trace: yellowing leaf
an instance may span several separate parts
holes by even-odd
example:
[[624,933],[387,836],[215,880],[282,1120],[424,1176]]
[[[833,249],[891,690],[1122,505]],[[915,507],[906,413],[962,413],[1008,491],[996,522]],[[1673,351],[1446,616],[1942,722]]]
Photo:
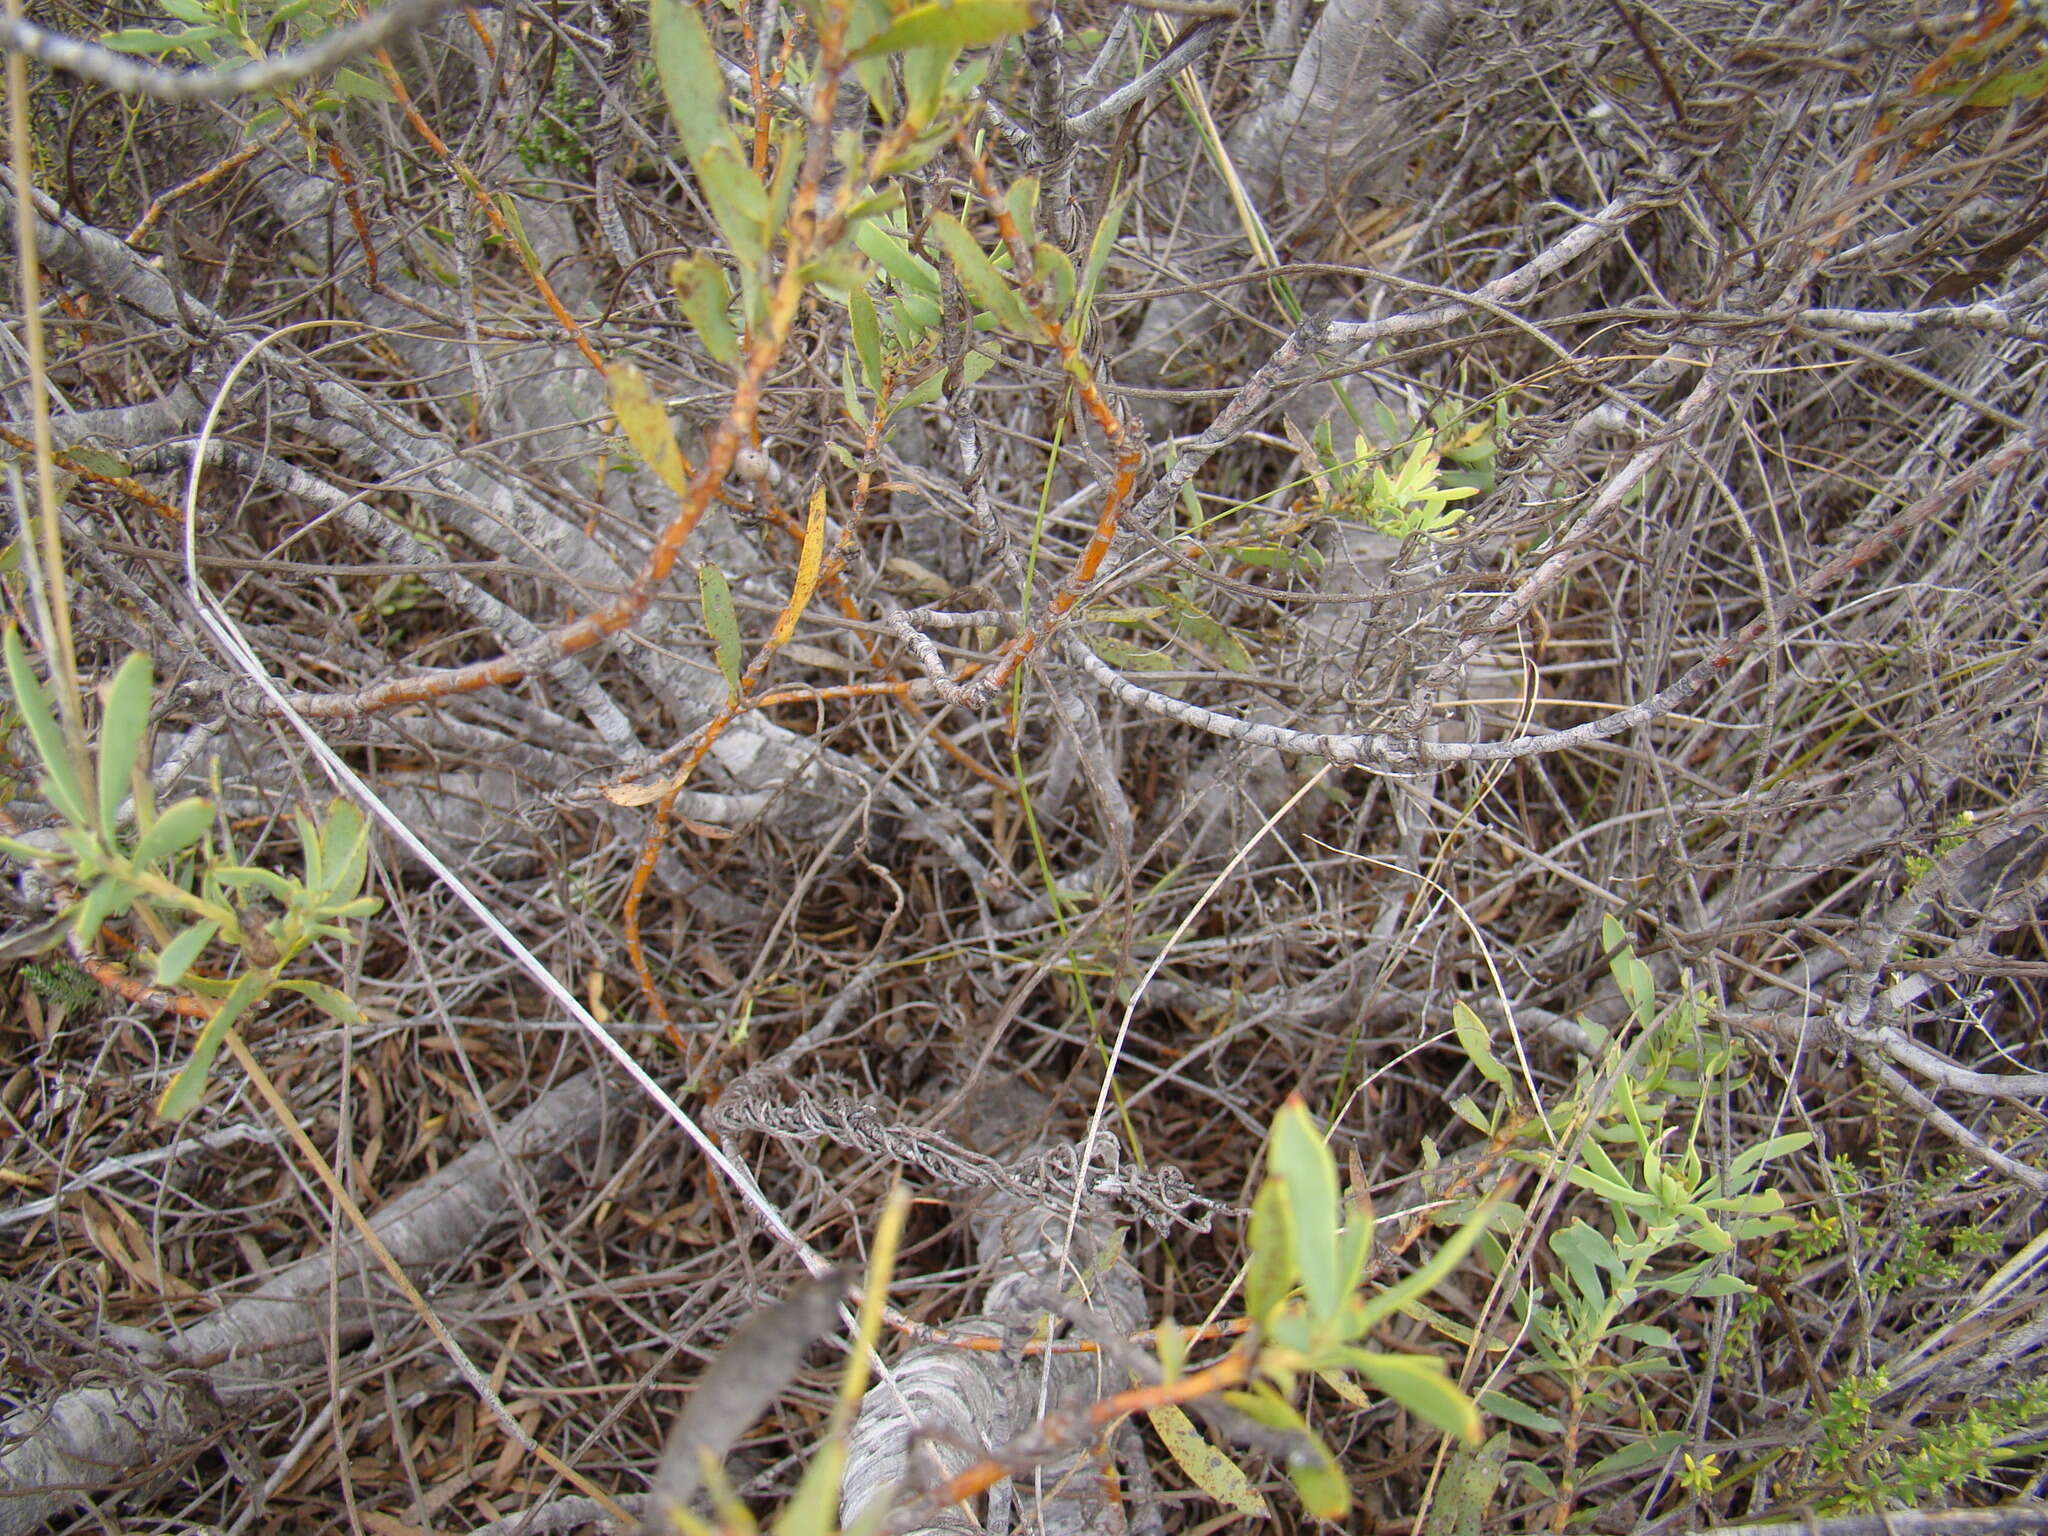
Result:
[[656,399],[640,371],[630,363],[615,364],[607,376],[611,407],[634,450],[678,498],[687,494],[691,470],[676,441],[665,407]]
[[789,600],[778,619],[771,640],[771,645],[780,646],[793,636],[796,626],[816,589],[822,567],[827,531],[825,490],[821,484],[812,494],[804,539],[800,555],[796,582]]
[[1211,1498],[1250,1519],[1270,1519],[1272,1511],[1261,1495],[1252,1487],[1244,1471],[1201,1436],[1182,1410],[1169,1404],[1150,1410],[1148,1417],[1174,1460],[1197,1486]]

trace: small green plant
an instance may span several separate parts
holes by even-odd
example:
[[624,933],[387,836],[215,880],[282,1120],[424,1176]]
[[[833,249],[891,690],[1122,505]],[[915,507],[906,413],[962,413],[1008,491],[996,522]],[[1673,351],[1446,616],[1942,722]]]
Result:
[[[282,42],[293,45],[311,42],[354,19],[346,0],[285,0],[276,6],[245,5],[243,0],[156,0],[159,8],[174,26],[125,28],[103,35],[102,45],[114,51],[167,59],[181,54],[205,68],[263,58]],[[349,98],[388,103],[397,99],[382,80],[359,69],[336,68],[329,83],[298,94],[283,87],[271,93],[276,104],[256,114],[247,131],[260,134],[288,116],[305,142],[309,155],[314,151],[312,115],[339,113]]]
[[1444,407],[1435,412],[1436,430],[1415,433],[1399,428],[1389,415],[1382,423],[1391,438],[1411,443],[1397,470],[1388,473],[1389,456],[1374,448],[1364,435],[1357,435],[1348,457],[1338,452],[1329,422],[1318,425],[1312,443],[1322,472],[1315,478],[1326,512],[1363,522],[1392,538],[1437,537],[1455,527],[1465,514],[1454,504],[1492,487],[1497,431],[1505,422],[1505,402],[1475,428]]
[[[185,1067],[174,1077],[157,1106],[166,1118],[181,1118],[199,1103],[210,1065],[229,1029],[275,991],[295,992],[343,1023],[362,1023],[362,1013],[347,995],[322,982],[284,975],[293,962],[320,939],[350,940],[349,921],[378,911],[379,901],[360,894],[367,868],[369,828],[353,805],[337,801],[319,820],[300,812],[293,817],[302,845],[303,875],[295,877],[240,863],[210,801],[195,796],[158,810],[150,784],[147,734],[154,687],[150,659],[132,654],[106,687],[95,760],[80,760],[71,750],[17,629],[9,625],[4,637],[6,677],[41,765],[40,794],[60,819],[55,849],[0,837],[0,851],[43,867],[78,894],[64,912],[67,935],[87,951],[97,948],[102,925],[126,917],[140,926],[139,958],[158,986],[179,986],[217,1002]],[[197,969],[211,955],[225,962],[216,976]]]
[[559,173],[582,178],[589,170],[588,142],[595,119],[596,103],[581,87],[574,64],[566,54],[557,58],[550,90],[528,128],[519,137],[514,147],[521,163],[529,174]]
[[[1500,1090],[1503,1104],[1489,1115],[1467,1097],[1452,1108],[1489,1137],[1509,1135],[1545,1143],[1514,1154],[1594,1196],[1595,1206],[1548,1235],[1552,1273],[1518,1285],[1511,1302],[1528,1340],[1529,1356],[1513,1368],[1515,1378],[1548,1377],[1563,1393],[1561,1415],[1505,1389],[1481,1393],[1482,1406],[1528,1431],[1561,1439],[1560,1476],[1529,1462],[1519,1465],[1525,1483],[1569,1512],[1577,1486],[1662,1459],[1684,1444],[1684,1432],[1657,1422],[1651,1381],[1682,1376],[1690,1369],[1686,1343],[1667,1319],[1681,1304],[1751,1292],[1751,1285],[1728,1269],[1738,1244],[1764,1244],[1796,1226],[1778,1192],[1758,1185],[1766,1165],[1811,1143],[1807,1132],[1778,1135],[1741,1149],[1716,1169],[1701,1148],[1706,1106],[1734,1072],[1735,1045],[1709,1028],[1709,1008],[1688,990],[1660,1006],[1650,969],[1633,953],[1618,922],[1603,925],[1613,979],[1630,1008],[1631,1043],[1583,1020],[1592,1054],[1569,1092],[1518,1130],[1513,1125],[1517,1080],[1493,1054],[1484,1024],[1461,1004],[1453,1018],[1459,1043],[1482,1076]],[[1501,1241],[1490,1234],[1480,1244],[1481,1257],[1500,1275],[1518,1273]],[[1580,1449],[1596,1436],[1617,1445],[1582,1472]]]

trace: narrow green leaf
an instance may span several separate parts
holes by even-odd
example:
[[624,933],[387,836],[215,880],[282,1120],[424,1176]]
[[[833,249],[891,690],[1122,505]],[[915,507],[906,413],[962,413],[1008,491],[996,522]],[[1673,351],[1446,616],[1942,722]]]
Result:
[[920,133],[932,123],[942,107],[961,50],[958,46],[941,45],[909,49],[904,52],[902,63],[905,104],[905,120],[912,130]]
[[1472,1215],[1430,1260],[1413,1273],[1371,1297],[1366,1307],[1368,1328],[1434,1290],[1467,1255],[1485,1232],[1505,1194],[1505,1190],[1497,1190],[1476,1207]]
[[730,318],[731,290],[722,267],[709,253],[699,251],[670,265],[670,281],[686,318],[713,360],[730,366],[740,357],[740,340]]
[[1337,1218],[1338,1190],[1335,1163],[1304,1102],[1292,1095],[1275,1120],[1269,1143],[1268,1168],[1282,1180],[1290,1224],[1293,1249],[1311,1316],[1322,1321],[1335,1320],[1346,1298],[1339,1255]]
[[939,47],[956,50],[987,45],[1026,30],[1033,22],[1030,0],[959,0],[955,3],[932,3],[914,6],[900,13],[888,28],[856,49],[853,56],[857,59],[904,52],[913,48]]
[[879,393],[883,375],[883,367],[880,328],[875,306],[865,288],[854,290],[848,302],[854,345],[861,364],[863,385],[871,392]]
[[1296,1270],[1288,1234],[1283,1181],[1269,1174],[1255,1197],[1247,1235],[1251,1253],[1244,1284],[1247,1315],[1253,1322],[1263,1324],[1287,1296],[1295,1280]]
[[1448,1376],[1441,1361],[1431,1356],[1391,1355],[1352,1350],[1346,1360],[1378,1390],[1430,1424],[1474,1447],[1483,1439],[1482,1421],[1477,1407]]
[[736,146],[721,142],[705,150],[696,162],[700,187],[718,225],[735,257],[749,269],[758,269],[764,261],[771,241],[769,195]]
[[1012,182],[1005,197],[1005,207],[1022,237],[1027,248],[1037,243],[1036,212],[1041,183],[1036,175],[1026,174]]
[[1174,1460],[1203,1493],[1250,1519],[1270,1519],[1272,1511],[1260,1494],[1253,1488],[1247,1474],[1224,1453],[1208,1442],[1179,1408],[1169,1404],[1148,1411],[1148,1417]]
[[268,869],[246,866],[215,866],[209,873],[209,877],[223,887],[230,889],[260,889],[285,905],[289,905],[296,890],[300,888],[297,883]]
[[980,307],[990,312],[1007,331],[1028,339],[1040,339],[1041,330],[1010,283],[998,272],[971,233],[953,216],[942,213],[933,215],[930,228],[953,264],[970,296]]
[[1511,1438],[1505,1430],[1494,1434],[1482,1447],[1459,1446],[1450,1457],[1427,1520],[1418,1536],[1483,1536],[1488,1510],[1499,1488]]
[[384,81],[361,71],[344,67],[337,70],[333,80],[334,89],[344,96],[384,103],[394,103],[397,98]]
[[1497,1059],[1491,1048],[1489,1032],[1485,1025],[1469,1007],[1460,1001],[1453,1009],[1453,1028],[1461,1047],[1477,1071],[1488,1080],[1505,1089],[1512,1089],[1513,1079],[1509,1069]]
[[1522,1428],[1543,1434],[1562,1434],[1563,1422],[1551,1415],[1542,1413],[1502,1393],[1490,1390],[1479,1393],[1478,1405],[1484,1412]]
[[100,880],[88,890],[79,903],[72,919],[73,933],[90,949],[98,946],[98,931],[102,924],[127,912],[141,893],[135,888],[115,877],[110,876]]
[[726,682],[729,699],[738,700],[741,686],[741,641],[736,614],[727,578],[716,564],[708,560],[699,564],[697,572],[701,607],[707,628],[713,640],[715,657]]
[[658,77],[683,149],[694,166],[711,146],[726,142],[730,136],[724,75],[709,33],[691,0],[651,0],[651,39]]
[[153,667],[149,656],[134,652],[124,660],[108,687],[100,731],[98,771],[98,804],[100,829],[111,836],[120,808],[135,773],[147,730],[153,695]]
[[1685,1440],[1681,1431],[1665,1431],[1650,1436],[1644,1440],[1624,1447],[1595,1464],[1581,1479],[1581,1483],[1592,1483],[1606,1476],[1632,1470],[1667,1456]]
[[330,1017],[345,1025],[359,1027],[368,1022],[360,1007],[345,993],[330,985],[312,980],[295,979],[279,982],[279,989],[292,992],[302,996]]
[[528,271],[541,271],[540,258],[525,230],[518,199],[511,192],[500,192],[494,200],[504,220],[510,235]]
[[876,222],[861,224],[855,231],[855,239],[862,251],[889,275],[899,291],[935,300],[940,296],[940,286],[937,270],[911,250],[903,235]]
[[131,857],[138,866],[147,866],[183,852],[204,837],[214,820],[214,808],[210,802],[200,797],[190,797],[165,808],[137,841]]
[[265,992],[275,976],[267,969],[255,969],[240,977],[195,1041],[192,1056],[167,1087],[156,1108],[160,1119],[179,1120],[188,1115],[201,1101],[210,1067],[227,1032]]
[[1732,1159],[1725,1180],[1725,1187],[1733,1189],[1745,1184],[1752,1172],[1778,1157],[1802,1150],[1814,1140],[1810,1132],[1794,1132],[1771,1138],[1746,1148]]
[[45,772],[40,787],[53,808],[75,826],[90,829],[93,797],[87,793],[79,765],[72,762],[46,692],[31,663],[17,627],[10,623],[5,630],[4,653],[11,690]]
[[173,987],[179,985],[192,965],[218,933],[218,924],[209,920],[196,923],[186,928],[164,947],[156,962],[155,979],[158,985]]

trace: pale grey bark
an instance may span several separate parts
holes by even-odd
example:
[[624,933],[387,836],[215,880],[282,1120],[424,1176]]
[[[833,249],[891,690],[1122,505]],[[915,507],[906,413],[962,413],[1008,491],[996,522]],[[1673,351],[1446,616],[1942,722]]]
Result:
[[[23,1536],[76,1505],[77,1493],[122,1487],[152,1460],[168,1458],[213,1430],[250,1391],[264,1391],[323,1350],[330,1325],[345,1347],[368,1335],[374,1312],[388,1313],[392,1290],[361,1237],[351,1233],[328,1249],[284,1267],[263,1285],[198,1322],[139,1350],[128,1382],[75,1388],[0,1421],[0,1536]],[[559,1179],[571,1170],[565,1159],[596,1141],[616,1093],[602,1073],[582,1074],[545,1094],[507,1126],[379,1210],[370,1223],[394,1258],[412,1273],[449,1261],[522,1208],[516,1192]]]

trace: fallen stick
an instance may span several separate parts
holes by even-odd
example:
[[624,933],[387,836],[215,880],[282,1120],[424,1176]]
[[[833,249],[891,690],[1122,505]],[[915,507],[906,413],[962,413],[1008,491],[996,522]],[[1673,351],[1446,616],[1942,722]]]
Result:
[[[330,1321],[327,1304],[332,1286],[335,1305],[330,1322],[345,1342],[368,1335],[372,1306],[389,1286],[359,1236],[352,1235],[281,1270],[265,1284],[184,1330],[163,1345],[161,1362],[139,1360],[132,1383],[75,1389],[0,1421],[0,1536],[24,1536],[75,1505],[78,1495],[115,1487],[132,1471],[208,1436],[221,1421],[220,1401],[282,1375],[320,1352]],[[597,1138],[612,1091],[600,1073],[585,1072],[543,1095],[504,1128],[387,1204],[370,1222],[380,1240],[407,1270],[455,1259],[489,1229],[520,1208],[514,1194],[523,1181],[547,1183],[565,1170],[547,1167]]]

